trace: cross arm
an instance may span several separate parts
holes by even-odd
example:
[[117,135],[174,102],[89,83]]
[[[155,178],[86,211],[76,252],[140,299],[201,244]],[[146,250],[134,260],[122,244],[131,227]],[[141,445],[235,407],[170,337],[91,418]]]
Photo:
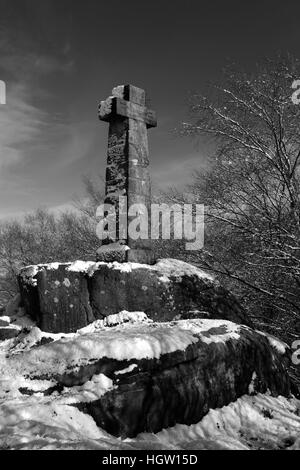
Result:
[[125,117],[133,119],[140,121],[145,122],[147,128],[156,127],[157,123],[156,113],[152,110],[146,107],[130,101],[124,100],[124,99],[112,96],[106,100],[101,102],[99,106],[99,119],[103,121],[109,122],[117,117]]

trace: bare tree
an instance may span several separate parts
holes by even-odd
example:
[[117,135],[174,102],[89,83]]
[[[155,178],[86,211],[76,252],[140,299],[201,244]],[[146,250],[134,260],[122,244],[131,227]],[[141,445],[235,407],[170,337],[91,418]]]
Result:
[[84,213],[74,212],[66,212],[56,216],[43,209],[38,210],[26,216],[23,220],[3,223],[0,227],[0,304],[4,305],[17,291],[17,274],[20,268],[27,265],[60,261],[61,262],[73,261],[77,259],[95,259],[95,253],[100,244],[95,231],[96,222]]
[[96,178],[92,178],[89,174],[82,177],[84,189],[84,197],[76,197],[74,200],[74,205],[78,211],[87,216],[92,220],[96,220],[96,215],[97,207],[104,202],[105,196],[105,182],[103,177],[99,174]]
[[[291,58],[274,61],[265,61],[254,76],[227,70],[221,86],[215,86],[209,96],[193,95],[190,104],[190,122],[183,124],[182,133],[191,136],[212,139],[216,149],[207,173],[196,172],[188,193],[193,194],[193,200],[206,204],[206,249],[193,257],[195,262],[231,279],[251,305],[252,314],[261,323],[290,337],[299,336],[300,314],[300,186],[300,107],[292,102],[292,82],[300,77],[299,63]],[[182,196],[173,194],[173,200]]]

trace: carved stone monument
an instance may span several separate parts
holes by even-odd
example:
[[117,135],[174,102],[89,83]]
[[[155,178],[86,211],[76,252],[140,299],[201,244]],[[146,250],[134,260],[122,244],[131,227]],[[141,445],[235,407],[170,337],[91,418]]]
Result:
[[[109,122],[109,128],[106,179],[106,191],[105,204],[114,207],[116,215],[116,234],[109,233],[106,239],[102,241],[102,245],[97,252],[97,261],[132,261],[141,263],[152,264],[155,260],[151,249],[150,232],[150,220],[151,188],[148,168],[149,164],[149,155],[147,129],[157,126],[156,113],[146,107],[146,95],[144,90],[131,85],[125,85],[114,88],[110,97],[106,100],[101,102],[99,108],[99,120]],[[128,229],[130,222],[136,215],[128,210],[134,205],[139,205],[141,210],[146,211],[148,216],[148,239],[133,239],[129,236]],[[125,204],[119,204],[120,195]],[[121,230],[121,220],[123,221]]]

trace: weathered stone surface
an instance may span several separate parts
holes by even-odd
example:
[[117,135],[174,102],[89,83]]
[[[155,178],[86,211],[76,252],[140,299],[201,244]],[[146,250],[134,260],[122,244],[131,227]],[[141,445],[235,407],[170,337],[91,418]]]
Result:
[[[154,263],[154,255],[150,253],[150,249],[148,241],[150,237],[150,210],[151,196],[150,177],[148,169],[149,159],[147,128],[156,126],[156,118],[154,113],[145,107],[145,91],[131,85],[117,87],[113,89],[113,96],[99,105],[99,119],[110,123],[109,128],[106,180],[106,193],[105,204],[110,204],[114,207],[116,214],[116,232],[110,228],[107,216],[104,216],[107,226],[105,230],[107,237],[102,244],[114,243],[121,240],[134,251],[129,252],[123,261],[134,261],[142,263]],[[145,210],[149,214],[148,221],[148,229],[147,240],[140,239],[136,241],[130,234],[128,228],[131,221],[136,219],[141,210],[141,205],[145,206]],[[100,249],[100,256],[96,259],[107,261],[120,261],[120,253],[116,253],[116,257],[112,259],[112,252],[109,258],[103,256],[103,252]],[[119,196],[127,198],[125,207],[119,208]],[[120,221],[124,214],[126,223],[124,230],[120,230]],[[128,212],[133,204],[140,204],[135,213]]]
[[[111,364],[109,376],[115,378],[117,387],[96,401],[79,405],[78,407],[92,416],[98,425],[115,436],[133,437],[142,432],[156,432],[179,423],[188,425],[199,422],[210,408],[221,408],[245,394],[271,391],[272,395],[290,396],[290,380],[287,372],[288,358],[284,359],[256,332],[244,329],[239,340],[230,339],[225,342],[207,344],[201,340],[195,344],[191,345],[184,351],[178,351],[163,356],[158,360],[130,361],[135,364],[139,367],[126,374],[116,375],[117,370],[130,366],[130,362]],[[207,336],[226,334],[226,327],[212,327]],[[103,364],[103,371],[109,368]]]
[[139,104],[115,97],[110,97],[106,100],[101,102],[99,109],[99,116],[101,120],[110,122],[113,118],[120,117],[132,119],[143,122],[147,125],[147,128],[156,127],[157,121],[155,112],[144,106],[139,105]]
[[37,281],[36,277],[39,269],[37,266],[28,266],[30,267],[23,268],[18,276],[18,281],[19,289],[22,301],[22,305],[27,313],[33,320],[37,322],[39,321],[40,313],[39,299],[37,287]]
[[110,193],[123,195],[127,188],[127,181],[126,181],[128,170],[128,162],[126,146],[127,146],[127,142],[128,122],[125,120],[117,120],[119,121],[114,121],[110,124],[108,142],[107,166],[106,179],[106,197],[109,197]]
[[239,323],[250,325],[250,320],[235,297],[210,276],[188,264],[177,260],[162,260],[153,266],[141,265],[118,265],[102,264],[95,271],[89,282],[90,301],[95,317],[99,318],[116,313],[123,310],[134,311],[144,311],[153,321],[168,321],[180,318],[214,318],[225,319]]
[[56,269],[43,269],[38,272],[37,277],[37,286],[40,312],[39,313],[38,326],[44,331],[50,331],[55,333],[62,332],[69,333],[83,327],[92,322],[94,318],[89,301],[89,295],[87,285],[87,279],[79,273],[73,272],[68,272],[68,265],[61,265]]
[[18,277],[22,304],[26,312],[37,324],[43,331],[54,332],[63,332],[67,333],[78,329],[85,326],[94,320],[89,301],[89,294],[87,288],[87,279],[82,273],[68,272],[67,269],[70,264],[65,264],[53,263],[44,265],[31,266],[22,269]]
[[115,87],[112,91],[112,95],[119,98],[136,103],[142,106],[145,106],[146,102],[146,94],[144,90],[135,86],[131,85],[129,85],[121,86],[123,85]]
[[[26,311],[44,331],[55,332],[71,332],[83,327],[95,319],[101,319],[109,315],[118,313],[123,310],[132,311],[142,311],[155,321],[169,321],[181,318],[209,318],[224,319],[251,326],[251,322],[236,298],[209,275],[189,264],[176,260],[162,260],[152,266],[144,264],[131,263],[79,262],[60,265],[56,264],[26,268],[21,273],[19,278],[22,301]],[[134,262],[135,249],[120,253],[130,253]],[[149,261],[152,252],[150,250],[144,254],[149,254]]]
[[20,329],[12,327],[0,327],[0,341],[11,339],[19,335],[20,331]]
[[[265,336],[247,327],[220,320],[187,320],[169,323],[146,323],[121,325],[117,327],[105,328],[46,345],[36,347],[23,355],[23,361],[26,365],[26,376],[36,380],[40,378],[56,383],[55,390],[70,389],[66,396],[72,396],[72,387],[82,386],[76,390],[83,397],[69,402],[91,415],[99,426],[115,436],[132,437],[143,431],[156,432],[179,423],[190,425],[199,421],[210,409],[225,406],[243,395],[269,392],[273,395],[290,396],[290,382],[287,371],[290,359],[288,348],[277,340]],[[96,377],[101,377],[106,376],[110,385],[99,395]],[[10,367],[18,367],[18,357],[11,359]]]

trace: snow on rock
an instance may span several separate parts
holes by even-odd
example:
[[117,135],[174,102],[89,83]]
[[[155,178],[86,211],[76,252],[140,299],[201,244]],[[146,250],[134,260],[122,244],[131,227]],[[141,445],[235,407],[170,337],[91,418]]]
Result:
[[[163,259],[158,261],[155,265],[150,265],[132,262],[123,263],[119,263],[115,261],[110,263],[100,262],[94,264],[93,268],[93,272],[100,268],[101,265],[107,265],[108,267],[121,272],[126,272],[128,273],[141,268],[147,270],[151,272],[157,272],[161,273],[164,280],[168,282],[170,276],[175,276],[179,278],[184,275],[195,275],[201,279],[206,279],[215,282],[214,277],[210,275],[198,268],[188,263],[175,259]],[[88,272],[85,269],[82,264],[83,271]]]
[[85,273],[91,276],[93,273],[98,267],[98,263],[97,263],[90,261],[83,261],[77,260],[76,262],[70,263],[66,270],[72,272]]
[[257,377],[257,375],[255,371],[254,371],[252,375],[251,383],[250,383],[248,387],[248,391],[249,395],[251,395],[255,393],[255,388]]
[[[166,323],[152,323],[143,312],[128,312],[124,311],[116,315],[112,315],[103,320],[99,320],[75,333],[65,334],[58,334],[44,333],[38,328],[32,328],[29,334],[24,336],[15,347],[13,354],[23,351],[24,355],[10,358],[10,367],[14,367],[20,373],[33,374],[37,371],[44,375],[54,375],[63,374],[68,368],[77,367],[90,361],[106,358],[122,361],[149,359],[158,359],[162,356],[178,351],[184,351],[191,345],[200,342],[208,345],[220,343],[224,344],[230,340],[239,341],[241,331],[252,331],[246,327],[224,320],[195,319],[191,320],[182,320]],[[49,344],[45,344],[38,348],[30,349],[44,338],[52,340]],[[0,365],[0,371],[3,370],[3,365]]]
[[163,259],[152,265],[129,262],[77,261],[70,263],[32,266],[21,270],[19,281],[22,302],[27,312],[42,330],[54,333],[64,332],[71,333],[107,316],[117,314],[122,310],[144,312],[154,321],[170,321],[180,318],[200,318],[204,317],[231,320],[236,323],[252,326],[248,316],[235,297],[218,283],[213,277],[194,266],[179,260]]
[[10,326],[9,325],[10,321],[10,318],[8,317],[0,317],[0,327]]
[[138,365],[136,364],[131,364],[130,366],[121,370],[116,371],[115,374],[116,375],[121,375],[126,374],[131,372],[137,368],[138,368]]
[[275,337],[267,333],[257,330],[258,333],[265,336],[268,340],[271,346],[279,353],[283,355],[286,354],[287,350],[291,349],[290,348],[287,344]]
[[[155,265],[150,265],[132,262],[122,263],[116,262],[116,261],[108,263],[102,261],[98,262],[86,261],[76,261],[67,265],[67,271],[87,273],[91,277],[94,272],[102,266],[106,265],[110,268],[123,272],[131,272],[136,269],[142,268],[151,271],[157,271],[162,272],[166,277],[175,275],[179,277],[183,275],[196,275],[200,278],[205,278],[214,281],[214,277],[210,275],[198,268],[188,263],[174,259],[163,259],[158,261]],[[104,247],[107,251],[111,251],[115,249],[115,243]],[[126,245],[119,245],[126,251],[129,249]],[[48,269],[48,265],[39,265]],[[38,267],[31,267],[36,268],[34,271],[36,275]]]
[[209,449],[237,450],[266,449],[300,449],[300,400],[290,399],[280,396],[276,398],[266,394],[259,394],[255,396],[244,396],[227,406],[210,411],[199,423],[189,426],[178,424],[171,428],[165,429],[155,435],[144,434],[138,435],[135,441],[146,441],[152,443],[159,442],[164,444],[167,449],[173,447],[186,450]]
[[11,339],[19,335],[21,328],[17,326],[13,325],[8,325],[10,326],[6,326],[0,327],[0,341],[7,340]]
[[52,270],[56,270],[62,265],[68,266],[69,263],[65,263],[53,262],[55,263],[51,263],[34,265],[27,266],[20,271],[20,276],[23,280],[25,284],[26,283],[30,285],[35,286],[37,285],[37,281],[36,277],[39,271],[44,270],[42,269]]
[[163,259],[159,260],[157,264],[150,267],[163,273],[166,277],[174,276],[179,277],[183,275],[195,275],[201,279],[206,279],[211,281],[216,282],[213,276],[212,276],[200,269],[188,263],[179,260],[173,259]]
[[[79,409],[88,413],[107,431],[121,437],[133,437],[143,430],[157,432],[166,424],[172,425],[177,422],[188,424],[195,422],[205,415],[209,408],[227,404],[246,393],[269,392],[288,396],[290,392],[290,384],[284,360],[272,350],[266,338],[247,327],[224,321],[198,319],[156,324],[125,324],[94,333],[94,342],[90,345],[85,342],[78,344],[71,356],[78,354],[78,350],[84,351],[84,363],[77,357],[76,366],[69,364],[57,380],[68,385],[81,381],[93,374],[104,373],[114,380],[115,387],[103,395],[100,399],[77,404]],[[92,335],[88,334],[82,337],[89,342]],[[88,356],[88,351],[93,351],[94,360]],[[59,367],[58,356],[54,362]]]
[[153,322],[147,316],[144,312],[130,312],[123,310],[123,311],[119,313],[114,315],[110,315],[104,319],[104,326],[115,326],[119,324],[130,322],[130,323],[151,322]]
[[[179,350],[184,350],[191,344],[199,340],[194,335],[203,331],[205,335],[209,327],[205,322],[193,322],[183,321],[178,324],[162,324],[154,325],[149,332],[148,325],[152,323],[143,312],[130,312],[122,311],[117,315],[113,315],[101,320],[97,321],[73,334],[54,334],[42,332],[39,328],[35,327],[27,334],[23,334],[11,351],[10,367],[14,365],[19,372],[29,375],[34,375],[38,370],[40,374],[49,375],[63,374],[68,367],[85,363],[95,358],[100,359],[104,357],[121,361],[135,359],[159,359],[161,355],[170,353]],[[231,322],[214,322],[224,328],[228,327],[227,335],[236,330]],[[41,348],[31,348],[41,342],[45,345]],[[26,355],[17,355],[21,352],[26,352]],[[0,373],[4,366],[0,363]],[[118,328],[111,328],[117,324]],[[18,331],[22,330],[18,326]],[[206,336],[203,341],[207,341]]]
[[75,336],[75,334],[54,334],[48,333],[41,331],[37,326],[32,326],[28,333],[28,329],[21,333],[17,341],[13,346],[11,350],[11,355],[17,354],[21,352],[28,351],[35,346],[37,346],[59,340],[67,337],[71,338]]
[[99,374],[93,376],[90,380],[86,382],[81,386],[77,386],[70,388],[64,388],[61,394],[61,398],[59,399],[59,403],[67,404],[71,404],[81,402],[90,402],[96,400],[100,398],[106,393],[114,388],[113,381],[103,374]]
[[183,329],[186,328],[196,334],[200,334],[202,342],[207,344],[216,343],[220,342],[225,343],[227,340],[232,339],[238,340],[240,337],[240,326],[234,323],[226,321],[214,320],[197,320],[195,321],[191,320],[181,321],[181,326]]
[[30,328],[34,324],[30,318],[26,315],[24,310],[21,306],[21,298],[20,294],[18,294],[9,301],[6,307],[5,311],[6,315],[0,317],[0,341],[7,340],[18,336],[23,328]]
[[105,329],[104,320],[97,320],[93,322],[85,327],[81,328],[82,329],[77,330],[77,333],[83,335],[90,333],[93,333],[103,329],[104,327]]
[[[285,375],[275,351],[270,351],[267,338],[248,328],[221,320],[184,320],[158,324],[152,323],[140,312],[120,312],[117,326],[106,326],[113,320],[94,322],[94,327],[87,331],[80,330],[71,334],[48,334],[33,326],[28,334],[23,333],[17,338],[0,343],[0,448],[31,449],[186,449],[209,448],[298,448],[296,436],[300,433],[299,402],[281,397],[274,398],[269,395],[245,396],[222,408],[217,408],[217,404],[227,403],[244,393],[258,393],[270,388],[272,392],[284,390]],[[135,439],[118,440],[110,434],[110,412],[114,423],[119,421],[127,430],[119,435],[133,436],[147,428],[147,422],[156,433],[162,427],[160,423],[186,422],[184,416],[195,422],[198,416],[205,416],[198,424],[178,425],[155,434],[141,434]],[[152,403],[150,411],[138,409],[144,403]],[[96,426],[103,422],[106,430]],[[106,405],[110,411],[106,416]]]
[[71,448],[76,449],[80,442],[80,448],[88,447],[92,449],[101,447],[95,441],[94,445],[92,440],[103,439],[102,445],[104,449],[106,441],[109,441],[109,436],[98,428],[92,418],[80,412],[75,408],[71,406],[57,404],[52,400],[48,400],[31,397],[26,399],[22,398],[7,401],[0,406],[0,448],[25,449],[66,449]]
[[[159,359],[161,355],[180,350],[185,350],[189,345],[199,341],[195,335],[196,325],[191,325],[190,329],[185,321],[182,325],[158,324],[149,330],[148,325],[132,325],[124,331],[125,325],[120,325],[119,327],[100,330],[93,333],[82,334],[77,336],[65,337],[59,340],[29,351],[22,357],[18,357],[15,361],[11,358],[10,365],[15,367],[20,373],[25,372],[30,375],[37,373],[47,375],[54,375],[63,374],[70,367],[77,367],[94,359],[99,360],[104,357],[121,361],[135,359]],[[208,326],[199,326],[197,331],[201,334],[201,330],[208,330]],[[220,322],[222,326],[225,322]]]
[[260,394],[255,397],[244,396],[227,406],[216,410],[212,410],[198,423],[190,426],[180,425],[163,430],[157,434],[147,433],[141,434],[134,439],[121,440],[116,438],[97,426],[94,420],[88,415],[79,411],[75,407],[57,403],[51,398],[22,397],[8,400],[0,405],[0,449],[33,450],[81,449],[90,450],[150,450],[154,449],[177,450],[196,450],[200,449],[221,450],[282,449],[300,450],[300,421],[299,416],[300,402],[293,399],[288,399],[281,397],[275,398]]
[[15,325],[21,328],[25,328],[29,329],[34,326],[35,326],[35,322],[27,315],[24,308],[19,308],[17,313],[11,316],[10,319],[10,323],[11,325]]
[[20,306],[21,300],[19,294],[10,302],[9,302],[6,308],[6,315],[0,317],[0,327],[5,326],[10,326],[11,328],[15,328],[20,330],[25,328],[29,329],[34,326],[35,326],[35,322],[27,315],[24,308]]
[[148,318],[144,312],[129,312],[125,310],[115,315],[110,315],[102,320],[97,320],[85,327],[78,330],[77,333],[80,334],[92,333],[97,331],[102,330],[106,327],[111,327],[119,325],[126,323],[137,323],[146,322],[151,324],[152,320]]
[[194,266],[178,260],[164,259],[153,265],[149,265],[134,263],[108,263],[100,262],[95,264],[89,283],[90,300],[95,316],[99,315],[106,316],[117,313],[121,309],[132,311],[144,311],[153,321],[171,321],[177,318],[200,318],[204,316],[209,318],[224,319],[251,326],[250,320],[234,296],[227,291],[211,276]]

